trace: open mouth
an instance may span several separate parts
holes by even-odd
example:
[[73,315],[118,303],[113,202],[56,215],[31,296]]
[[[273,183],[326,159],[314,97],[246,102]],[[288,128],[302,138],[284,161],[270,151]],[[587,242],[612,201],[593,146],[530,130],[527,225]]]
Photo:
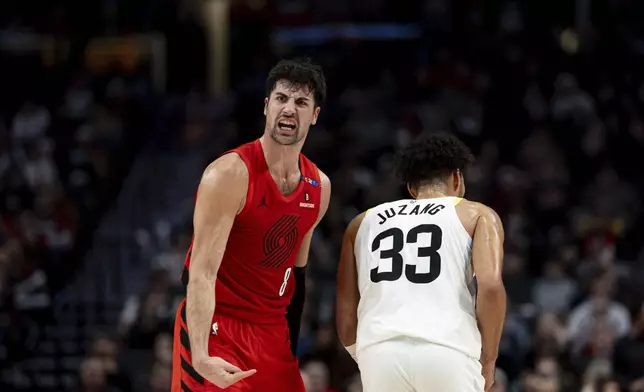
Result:
[[280,131],[287,133],[292,133],[296,130],[297,126],[295,122],[290,120],[280,120],[277,125]]

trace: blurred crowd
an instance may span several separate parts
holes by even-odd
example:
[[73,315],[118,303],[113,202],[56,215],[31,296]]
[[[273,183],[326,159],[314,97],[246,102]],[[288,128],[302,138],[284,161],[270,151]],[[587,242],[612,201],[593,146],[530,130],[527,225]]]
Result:
[[[337,340],[333,321],[334,279],[340,241],[347,222],[359,212],[384,201],[407,196],[390,171],[393,150],[423,132],[450,130],[470,144],[478,160],[466,174],[467,197],[491,205],[502,217],[506,232],[504,278],[510,304],[500,350],[495,392],[575,392],[644,391],[644,222],[642,218],[644,150],[644,85],[641,45],[633,15],[643,15],[634,2],[616,1],[607,9],[592,9],[592,33],[571,30],[576,17],[569,10],[547,2],[495,1],[484,8],[475,1],[459,8],[444,0],[413,1],[405,7],[380,1],[363,8],[351,2],[279,1],[234,1],[232,18],[231,99],[234,109],[224,124],[210,125],[206,115],[177,128],[180,137],[198,139],[211,131],[220,139],[211,150],[213,158],[225,148],[257,138],[264,126],[261,110],[266,73],[277,56],[268,39],[278,23],[383,19],[384,11],[422,26],[422,36],[409,41],[341,41],[280,51],[310,55],[325,67],[331,94],[308,138],[305,153],[332,178],[333,193],[329,212],[314,236],[308,270],[308,292],[299,348],[302,373],[309,392],[361,392],[357,368]],[[105,206],[111,204],[128,166],[119,160],[136,153],[135,134],[144,111],[128,93],[127,80],[113,76],[97,80],[78,71],[48,97],[24,96],[20,105],[1,112],[2,244],[0,251],[0,287],[3,324],[15,327],[1,331],[0,361],[18,361],[28,327],[48,315],[51,272],[75,257],[81,231],[91,231]],[[183,294],[179,276],[191,237],[191,217],[188,213],[148,258],[150,275],[142,290],[124,302],[115,331],[97,332],[79,369],[79,391],[168,391],[171,373],[172,329],[176,304]],[[184,22],[182,31],[199,36],[199,23]]]
[[69,283],[91,244],[92,234],[101,217],[118,193],[120,184],[141,144],[147,109],[131,91],[127,78],[115,74],[93,79],[82,70],[65,67],[40,67],[39,54],[3,52],[0,58],[0,72],[3,88],[0,94],[0,368],[0,388],[5,389],[11,366],[28,358],[39,349],[46,327],[57,323],[53,311],[55,294]]

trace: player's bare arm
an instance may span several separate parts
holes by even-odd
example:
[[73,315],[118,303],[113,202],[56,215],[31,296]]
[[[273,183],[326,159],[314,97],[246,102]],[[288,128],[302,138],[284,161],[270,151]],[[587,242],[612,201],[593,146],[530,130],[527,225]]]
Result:
[[482,338],[482,354],[481,359],[483,363],[495,361],[498,355],[498,348],[501,337],[506,314],[506,294],[502,278],[504,232],[501,220],[494,210],[478,203],[480,213],[473,234],[472,257],[474,270],[478,284],[477,299],[477,318]]
[[[218,358],[209,358],[208,343],[215,306],[215,284],[218,272],[226,247],[228,237],[237,214],[243,209],[248,185],[248,171],[240,157],[235,154],[227,154],[210,164],[204,172],[199,186],[193,221],[194,227],[194,239],[191,257],[189,281],[187,287],[186,313],[193,366],[202,376],[220,387],[225,387],[253,373],[248,374]],[[212,359],[217,359],[216,364]]]
[[506,295],[502,277],[504,230],[501,220],[494,210],[482,204],[467,201],[459,204],[457,211],[466,229],[472,236],[472,260],[478,287],[476,309],[478,323],[482,341],[481,361],[486,382],[486,392],[492,385],[493,381],[494,369],[506,314]]
[[305,302],[306,290],[305,268],[308,263],[308,259],[313,233],[315,229],[326,213],[328,209],[331,192],[331,182],[327,175],[320,171],[319,172],[321,187],[321,198],[318,218],[314,225],[304,237],[300,247],[296,256],[295,267],[293,271],[295,282],[295,290],[292,298],[287,310],[287,319],[289,327],[291,343],[291,349],[294,355],[296,355],[302,314]]
[[328,209],[331,193],[331,184],[330,180],[326,174],[319,170],[321,189],[321,199],[318,218],[314,225],[305,236],[299,249],[296,258],[295,267],[305,267],[308,262],[308,258],[313,232],[324,216]]
[[339,339],[355,361],[355,347],[357,331],[358,319],[357,311],[360,298],[356,263],[354,249],[354,245],[359,228],[366,213],[362,213],[352,220],[348,226],[343,237],[340,260],[338,268],[337,277],[336,308],[336,326],[338,333]]

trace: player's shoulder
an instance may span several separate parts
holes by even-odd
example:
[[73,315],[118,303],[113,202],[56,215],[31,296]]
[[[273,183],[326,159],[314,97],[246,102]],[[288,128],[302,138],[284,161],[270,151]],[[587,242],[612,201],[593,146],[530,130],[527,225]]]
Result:
[[479,212],[479,214],[490,215],[492,215],[498,217],[498,215],[495,210],[491,207],[477,201],[473,201],[465,199],[463,199],[463,200],[467,206],[468,206],[474,210]]
[[496,215],[496,212],[490,207],[482,203],[465,199],[461,199],[461,201],[457,203],[457,208],[469,211],[475,214],[491,214]]
[[331,185],[331,180],[321,169],[317,168],[321,186],[324,189],[330,189]]
[[308,169],[308,170],[315,171],[317,175],[318,179],[320,183],[323,188],[329,188],[331,184],[330,178],[311,160],[303,154],[301,154],[302,160]]
[[206,168],[202,176],[202,183],[225,183],[227,184],[248,182],[249,171],[243,159],[235,152],[232,151],[219,157],[210,163]]
[[371,210],[371,208],[355,216],[349,223],[345,232],[345,240],[347,239],[351,241],[351,242],[355,242],[356,238],[364,220],[367,215]]
[[483,217],[483,220],[496,224],[501,224],[501,220],[500,218],[494,209],[482,203],[464,199],[455,206],[458,215],[465,227],[471,226],[473,228]]

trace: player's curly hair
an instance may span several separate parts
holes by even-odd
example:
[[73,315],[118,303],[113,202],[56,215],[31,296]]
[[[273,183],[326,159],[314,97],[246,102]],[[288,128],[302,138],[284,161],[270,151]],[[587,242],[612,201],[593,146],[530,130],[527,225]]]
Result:
[[321,105],[326,98],[327,90],[326,80],[321,66],[312,62],[310,58],[296,58],[294,59],[287,59],[279,61],[270,71],[266,81],[266,86],[267,96],[270,96],[278,81],[287,81],[295,85],[308,86],[313,93],[316,105]]
[[454,135],[447,133],[432,133],[430,134],[423,134],[398,152],[395,159],[395,169],[398,176],[403,182],[417,188],[425,183],[441,179],[457,170],[463,171],[474,162],[474,156],[466,145]]

